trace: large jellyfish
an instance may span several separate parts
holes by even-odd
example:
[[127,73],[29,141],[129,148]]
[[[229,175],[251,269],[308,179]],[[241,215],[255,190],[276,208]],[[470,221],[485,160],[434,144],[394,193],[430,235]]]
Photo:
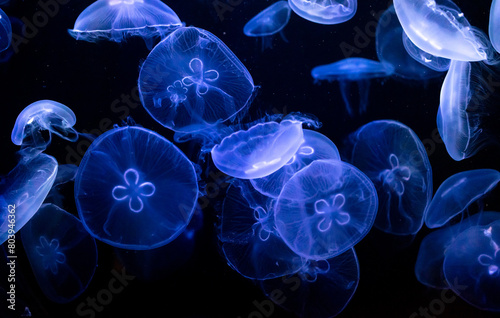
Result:
[[328,25],[342,23],[352,18],[356,12],[357,8],[357,0],[289,0],[289,5],[295,13],[305,19],[316,23]]
[[222,41],[207,31],[193,27],[179,29],[172,33],[153,49],[142,66],[139,77],[139,90],[142,104],[152,117],[164,126],[178,132],[195,132],[233,118],[236,114],[247,106],[251,99],[254,89],[254,84],[251,76],[245,67]]
[[49,192],[53,184],[57,174],[58,166],[57,162],[52,156],[41,153],[33,157],[23,158],[13,170],[5,177],[0,180],[0,202],[2,203],[0,213],[0,243],[4,242],[24,226],[38,210]]
[[324,159],[340,160],[340,156],[337,147],[329,138],[322,134],[313,130],[303,129],[304,141],[290,160],[281,168],[275,172],[263,178],[251,179],[250,181],[256,190],[265,195],[276,198],[278,197],[285,183],[297,172],[315,160]]
[[83,11],[78,17],[72,30],[68,30],[69,34],[76,39],[92,42],[102,39],[118,42],[123,42],[128,36],[141,36],[150,50],[153,45],[153,38],[158,37],[163,37],[183,25],[176,13],[173,10],[160,0],[97,0]]
[[444,1],[426,0],[394,0],[394,7],[398,18],[406,34],[415,45],[421,49],[435,56],[462,61],[477,61],[486,60],[488,56],[485,36],[471,27],[464,15],[452,1],[448,0]]
[[430,228],[435,228],[440,227],[448,223],[451,219],[465,210],[469,205],[483,197],[487,194],[497,185],[500,180],[500,172],[492,169],[479,169],[460,172],[451,176],[441,184],[433,198],[425,213],[425,223]]
[[432,170],[424,146],[415,133],[407,126],[393,120],[379,120],[366,124],[355,132],[352,137],[353,148],[351,162],[371,179],[377,190],[379,201],[379,208],[375,222],[377,228],[387,233],[399,235],[409,235],[417,233],[423,225],[424,212],[432,197]]
[[193,165],[180,150],[167,140],[153,131],[138,127],[124,127],[111,130],[98,137],[90,146],[81,162],[75,181],[75,195],[78,212],[85,226],[93,236],[113,246],[128,249],[141,250],[150,249],[164,245],[176,238],[187,226],[195,208],[198,193],[197,178]]
[[284,186],[278,198],[275,208],[275,225],[281,237],[292,250],[303,257],[311,259],[324,259],[336,256],[351,248],[365,236],[372,227],[377,212],[378,202],[376,191],[371,181],[360,171],[352,165],[336,160],[317,160],[295,174]]
[[500,312],[500,221],[496,221],[486,226],[474,226],[461,233],[450,246],[446,249],[444,263],[444,275],[451,289],[467,302],[476,307],[485,310]]
[[93,277],[97,264],[97,247],[94,239],[86,230],[79,219],[56,206],[51,204],[44,204],[25,227],[21,230],[22,241],[33,271],[40,287],[45,295],[54,302],[61,303],[67,303],[79,296],[87,287]]
[[[347,58],[330,64],[315,67],[311,72],[312,77],[317,81],[323,80],[334,81],[338,81],[340,86],[340,90],[347,110],[349,115],[353,117],[356,113],[361,114],[366,112],[368,101],[370,83],[370,79],[389,77],[393,72],[391,65],[363,58]],[[353,82],[357,82],[359,98],[357,111],[355,109],[351,91],[351,86]]]
[[293,252],[283,241],[279,236],[274,226],[274,213],[273,200],[257,192],[248,181],[236,179],[228,189],[223,205],[219,238],[222,243],[222,250],[230,266],[243,276],[253,279],[270,279],[296,273],[304,264],[305,260]]
[[443,72],[448,70],[451,62],[451,60],[444,58],[435,56],[422,50],[415,45],[408,37],[406,33],[402,32],[403,40],[403,44],[408,54],[415,60],[425,66],[429,68],[438,72]]
[[11,23],[8,16],[7,15],[4,11],[0,9],[0,52],[6,50],[10,45],[12,37],[12,30]]
[[496,51],[500,53],[500,34],[499,36],[500,30],[500,1],[496,0],[493,0],[491,6],[490,10],[489,23],[489,29],[488,31],[490,40],[492,45],[495,49]]

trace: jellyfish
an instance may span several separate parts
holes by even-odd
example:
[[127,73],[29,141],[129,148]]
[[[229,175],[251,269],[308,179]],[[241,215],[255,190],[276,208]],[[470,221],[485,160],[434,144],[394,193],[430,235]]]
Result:
[[359,263],[354,249],[350,249],[339,256],[325,260],[308,260],[298,273],[292,276],[286,276],[270,280],[264,280],[260,282],[260,287],[269,298],[277,304],[289,311],[293,312],[300,317],[309,318],[309,317],[324,318],[334,317],[343,311],[353,296],[357,288],[359,281]]
[[302,122],[298,120],[285,119],[279,123],[273,121],[269,122],[256,124],[247,130],[239,130],[224,138],[218,145],[214,146],[211,152],[212,159],[215,165],[219,170],[228,175],[236,178],[245,179],[261,178],[270,175],[285,165],[294,155],[304,141],[303,135]]
[[352,152],[351,163],[368,176],[377,190],[379,201],[379,207],[375,223],[375,227],[389,234],[402,235],[416,234],[423,225],[424,212],[432,198],[432,169],[424,147],[417,135],[407,126],[392,120],[379,120],[368,123],[356,131],[352,137],[353,148]]
[[278,198],[275,208],[275,225],[284,242],[297,254],[309,259],[319,260],[337,256],[351,248],[365,236],[372,227],[377,212],[378,202],[376,191],[370,179],[352,165],[336,160],[317,160],[295,174],[284,186]]
[[[315,81],[325,80],[332,81],[339,81],[340,89],[348,113],[352,118],[356,113],[361,114],[366,112],[368,101],[368,96],[370,84],[370,79],[388,77],[393,73],[393,69],[388,65],[375,61],[363,58],[347,58],[331,64],[323,65],[313,68],[311,74]],[[358,110],[356,111],[353,106],[354,102],[351,96],[351,83],[356,82],[358,87],[359,101]]]
[[289,4],[292,10],[298,15],[305,19],[315,23],[328,25],[337,24],[350,20],[355,15],[357,8],[357,0],[347,0],[343,1],[335,0],[289,0]]
[[422,50],[415,45],[408,37],[406,33],[402,32],[403,40],[403,44],[408,54],[415,60],[425,66],[429,68],[438,72],[443,72],[448,70],[451,62],[451,60],[444,58],[435,56]]
[[44,202],[47,203],[51,203],[62,208],[63,204],[64,196],[61,191],[68,182],[74,181],[78,168],[76,165],[70,164],[62,164],[64,165],[59,165],[57,170],[57,174],[51,189]]
[[195,132],[231,119],[248,105],[253,94],[254,86],[252,78],[245,67],[222,41],[207,31],[193,27],[177,29],[156,46],[151,52],[142,66],[140,72],[138,85],[142,104],[152,117],[162,125],[177,132]]
[[0,52],[6,50],[10,45],[12,37],[12,30],[11,23],[8,16],[7,15],[1,8],[0,10]]
[[103,39],[118,42],[124,41],[127,37],[138,36],[143,38],[149,50],[153,48],[153,39],[157,37],[163,38],[174,30],[184,25],[175,12],[163,2],[159,0],[97,0],[83,11],[78,17],[72,30],[68,30],[69,34],[77,40],[81,40],[92,42]]
[[286,41],[281,30],[288,24],[290,18],[291,12],[290,6],[289,6],[287,1],[278,1],[267,8],[258,14],[245,24],[243,31],[246,36],[253,37],[262,37],[262,49],[272,46],[271,36],[279,32],[284,40]]
[[496,51],[500,53],[500,37],[498,33],[500,32],[500,1],[496,0],[493,0],[491,6],[490,10],[489,25],[489,29],[488,31],[490,40],[492,45],[495,49]]
[[297,172],[315,160],[322,159],[340,160],[340,156],[336,145],[326,136],[318,132],[307,129],[303,129],[304,141],[290,160],[281,168],[275,172],[263,178],[253,179],[250,180],[255,189],[264,195],[276,198],[278,197],[285,183]]
[[33,157],[24,157],[8,175],[0,179],[0,201],[1,205],[0,216],[0,244],[8,240],[29,221],[37,211],[43,202],[50,190],[56,178],[58,167],[57,161],[51,156],[41,153]]
[[446,249],[444,263],[444,275],[451,289],[464,300],[475,307],[485,310],[500,312],[500,221],[496,221],[484,226],[474,226],[461,233],[450,246]]
[[83,293],[91,281],[97,266],[97,247],[94,239],[86,230],[79,219],[53,204],[44,204],[25,227],[21,231],[23,245],[38,283],[44,294],[51,300],[58,303],[67,303],[73,300]]
[[486,42],[486,36],[479,31],[473,28],[458,7],[450,0],[443,1],[427,0],[395,0],[394,5],[395,11],[404,31],[412,42],[418,47],[424,51],[438,57],[461,61],[482,61],[488,58]]
[[197,177],[193,165],[180,150],[162,136],[150,130],[132,126],[112,129],[94,140],[82,159],[75,181],[75,197],[79,215],[86,229],[96,238],[115,247],[134,250],[142,250],[151,249],[165,245],[174,239],[184,231],[194,211],[198,194]]
[[444,181],[437,190],[430,204],[425,212],[425,222],[428,228],[437,228],[442,226],[449,222],[452,218],[463,212],[469,205],[485,196],[497,185],[500,180],[500,172],[492,169],[478,169],[474,170],[464,171],[453,175]]
[[247,180],[236,179],[228,189],[224,200],[221,221],[219,239],[222,244],[222,250],[230,266],[243,276],[252,279],[270,279],[295,273],[304,265],[305,260],[296,254],[285,244],[276,231],[274,225],[274,213],[273,200],[257,192]]

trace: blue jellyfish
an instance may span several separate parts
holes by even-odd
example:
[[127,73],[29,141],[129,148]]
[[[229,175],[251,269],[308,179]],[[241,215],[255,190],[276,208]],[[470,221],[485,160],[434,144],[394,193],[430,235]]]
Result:
[[118,42],[124,41],[127,37],[134,36],[141,36],[150,50],[153,46],[153,39],[157,37],[163,37],[175,30],[183,25],[176,13],[173,10],[160,0],[97,0],[83,11],[78,17],[72,30],[68,30],[69,34],[77,40],[82,40],[92,42],[103,39]]
[[418,62],[427,67],[438,72],[443,72],[448,70],[452,60],[444,58],[435,56],[422,50],[413,43],[404,32],[402,32],[403,40],[403,44],[408,54],[414,59]]
[[193,165],[180,150],[167,140],[155,132],[139,127],[124,127],[111,130],[98,137],[90,146],[81,162],[75,181],[75,198],[79,214],[85,226],[93,236],[106,243],[116,247],[137,250],[145,250],[165,245],[177,237],[187,226],[195,208],[198,193],[197,178]]
[[490,12],[489,23],[489,27],[488,31],[490,40],[493,47],[494,47],[496,51],[500,53],[500,38],[499,34],[500,30],[500,1],[496,0],[493,0],[491,5]]
[[[368,101],[368,96],[370,84],[370,79],[377,78],[382,78],[390,76],[393,72],[392,68],[389,64],[385,64],[375,61],[363,58],[347,58],[330,64],[318,66],[312,69],[311,74],[315,81],[325,80],[332,81],[338,81],[340,86],[340,90],[347,110],[349,115],[353,117],[356,113],[361,114],[366,112]],[[356,112],[353,106],[354,103],[351,92],[351,83],[357,82],[359,98],[358,109]]]
[[4,11],[0,9],[0,52],[6,50],[10,45],[12,37],[12,30],[11,23],[8,16],[7,15]]
[[282,31],[289,21],[291,13],[291,9],[287,1],[278,1],[267,8],[258,14],[245,24],[243,31],[246,36],[253,37],[262,37],[262,49],[272,46],[271,36],[279,32],[284,40],[284,37]]
[[377,212],[378,202],[376,191],[371,181],[360,171],[352,165],[336,160],[317,160],[295,174],[284,186],[278,198],[275,208],[275,225],[281,237],[290,248],[299,255],[311,259],[327,259],[338,255],[351,248],[365,236],[372,227]]
[[357,0],[289,0],[289,4],[291,8],[296,14],[309,21],[325,25],[338,24],[347,21],[353,17],[357,9]]
[[221,143],[213,147],[211,154],[213,162],[218,169],[228,175],[236,178],[245,179],[261,178],[270,175],[285,165],[294,155],[304,141],[303,135],[302,122],[298,120],[293,120],[285,119],[279,123],[275,122],[269,122],[256,124],[247,130],[239,130],[224,138]]
[[58,303],[66,303],[73,300],[85,291],[93,276],[97,265],[97,248],[94,238],[87,232],[79,219],[56,206],[51,204],[44,204],[25,227],[21,231],[23,245],[38,283],[44,294],[51,300]]
[[468,206],[486,195],[497,185],[500,180],[500,172],[492,169],[476,169],[457,173],[445,180],[439,187],[425,213],[425,222],[428,228],[438,228],[449,222],[453,218],[467,209]]
[[350,301],[356,291],[359,281],[359,263],[354,249],[350,249],[339,256],[325,260],[308,260],[298,273],[292,276],[286,276],[270,280],[261,281],[260,286],[266,295],[273,301],[285,309],[294,313],[300,317],[307,318],[313,317],[318,318],[328,318],[333,317],[341,313]]
[[51,189],[44,202],[47,203],[51,203],[57,206],[61,207],[65,204],[63,203],[64,199],[64,196],[61,191],[64,186],[75,179],[78,168],[76,165],[70,164],[65,164],[63,165],[59,165],[57,170],[57,174],[54,182]]
[[0,243],[5,242],[26,224],[38,210],[49,192],[56,178],[58,167],[57,161],[52,157],[45,154],[41,153],[36,156],[27,158],[25,156],[8,175],[0,179],[0,203],[2,203],[0,213]]
[[375,224],[377,228],[387,233],[399,235],[407,235],[416,234],[423,225],[424,212],[432,198],[432,169],[424,147],[416,134],[408,127],[396,121],[390,120],[379,120],[368,123],[356,131],[351,137],[353,145],[351,163],[367,175],[374,184],[377,190],[379,201],[379,207]]
[[450,246],[446,249],[444,263],[444,275],[451,289],[465,301],[478,308],[491,311],[500,312],[500,221],[496,221],[486,226],[474,226],[461,233]]
[[340,160],[340,156],[337,147],[329,138],[322,134],[313,130],[303,129],[304,141],[290,160],[280,169],[266,177],[250,180],[255,189],[264,195],[276,198],[278,197],[285,183],[297,172],[315,160],[322,159]]
[[252,78],[245,67],[222,41],[207,31],[193,27],[179,29],[173,32],[153,49],[142,66],[139,77],[139,90],[142,103],[145,108],[154,119],[164,126],[177,132],[195,132],[232,118],[249,104],[254,90],[254,86]]
[[479,61],[488,59],[487,45],[485,45],[487,40],[486,36],[479,31],[471,27],[468,21],[458,7],[451,1],[446,1],[442,4],[432,0],[394,0],[394,7],[398,18],[406,34],[415,45],[424,51],[436,56],[454,60],[465,61]]
[[236,179],[228,189],[224,200],[221,221],[219,239],[222,244],[222,250],[230,266],[243,276],[252,279],[270,279],[296,273],[304,264],[305,260],[293,252],[283,241],[279,236],[274,226],[274,210],[272,198],[264,196],[255,190],[247,180]]

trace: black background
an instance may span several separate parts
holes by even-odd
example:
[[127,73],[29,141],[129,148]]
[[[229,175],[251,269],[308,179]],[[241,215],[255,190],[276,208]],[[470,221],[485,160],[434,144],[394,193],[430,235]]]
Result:
[[[213,0],[170,0],[168,4],[186,24],[209,30],[229,46],[248,69],[260,89],[249,112],[252,119],[257,119],[267,113],[298,111],[315,114],[323,124],[320,130],[340,147],[346,136],[363,124],[376,119],[395,119],[411,127],[425,143],[433,169],[434,189],[445,179],[456,172],[478,168],[499,168],[499,149],[494,146],[487,147],[469,159],[457,163],[449,157],[441,141],[434,139],[440,88],[443,77],[422,82],[402,80],[395,77],[372,81],[367,114],[351,119],[346,115],[337,83],[314,84],[309,71],[314,67],[344,58],[340,45],[343,41],[353,45],[356,27],[363,30],[369,21],[375,21],[372,13],[388,8],[388,1],[360,1],[356,15],[346,23],[330,26],[315,24],[293,14],[284,32],[288,43],[278,35],[273,38],[273,48],[262,51],[260,39],[246,37],[242,32],[243,24],[274,1],[259,0],[245,1],[232,0],[231,10],[218,17]],[[69,0],[26,42],[17,43],[17,51],[9,61],[0,65],[0,102],[1,174],[7,174],[15,165],[17,147],[11,143],[10,134],[18,113],[29,104],[40,99],[52,99],[69,106],[77,116],[76,130],[99,134],[115,123],[120,124],[129,114],[138,123],[173,140],[171,132],[154,121],[136,100],[132,107],[126,107],[121,96],[137,96],[136,84],[141,63],[149,53],[141,38],[120,44],[108,42],[90,43],[75,40],[67,33],[78,16],[92,1]],[[261,302],[267,298],[254,283],[232,270],[218,252],[215,225],[218,219],[212,205],[203,209],[203,227],[196,233],[194,253],[182,266],[152,278],[138,276],[120,293],[95,317],[256,317],[254,301]],[[427,288],[415,279],[413,268],[421,240],[430,231],[424,227],[411,243],[401,246],[396,237],[385,237],[374,229],[356,248],[360,262],[361,280],[353,299],[338,317],[408,317],[440,297],[440,291]],[[29,307],[33,317],[77,317],[76,307],[105,288],[112,277],[111,271],[123,266],[114,249],[98,241],[99,265],[88,289],[72,303],[61,305],[53,303],[44,296],[37,284],[20,242],[18,242],[17,303],[18,308]],[[56,137],[46,152],[56,157],[59,163],[76,163],[86,148],[86,142],[70,143]],[[466,1],[455,1],[472,24],[487,31],[490,0]],[[446,306],[440,317],[494,317],[494,314],[478,310],[458,298]],[[18,1],[3,9],[9,16],[30,21],[41,8],[37,1]],[[371,35],[368,45],[353,56],[376,59],[375,38]],[[500,210],[497,190],[484,201],[487,210]],[[195,160],[197,145],[181,143],[180,148]],[[76,215],[70,187],[66,192],[65,208]],[[275,306],[272,317],[295,317]],[[1,278],[0,286],[5,287],[6,279]],[[6,307],[2,298],[2,313]]]

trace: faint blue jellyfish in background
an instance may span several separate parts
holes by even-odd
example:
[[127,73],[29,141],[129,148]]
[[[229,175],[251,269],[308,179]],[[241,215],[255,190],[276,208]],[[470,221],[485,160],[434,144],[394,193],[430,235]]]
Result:
[[6,176],[0,179],[0,200],[2,204],[0,212],[0,243],[5,242],[9,236],[15,233],[23,227],[32,217],[37,211],[43,202],[50,190],[56,178],[58,167],[57,162],[52,156],[41,153],[34,157],[26,158],[22,158],[15,168]]
[[368,123],[357,130],[351,137],[352,148],[351,163],[368,176],[377,190],[379,201],[379,207],[374,226],[387,233],[398,235],[407,235],[416,234],[423,225],[424,213],[432,198],[433,189],[432,182],[432,169],[425,149],[419,138],[410,128],[403,124],[392,120],[379,120]]
[[12,38],[12,28],[11,23],[8,16],[7,15],[4,11],[0,9],[0,52],[5,50],[10,46]]
[[[307,318],[313,317],[318,318],[327,318],[336,316],[343,311],[353,296],[357,288],[359,281],[359,263],[354,249],[350,249],[339,256],[325,260],[308,260],[298,273],[292,276],[286,276],[270,280],[264,280],[260,282],[260,287],[269,298],[285,309],[294,313],[300,317]],[[280,291],[280,295],[278,298],[276,291]]]
[[180,150],[167,140],[153,131],[137,127],[124,127],[111,130],[98,137],[90,146],[81,162],[75,181],[75,198],[79,214],[85,226],[93,236],[106,243],[116,247],[137,250],[151,249],[167,244],[183,232],[192,216],[198,195],[197,178],[193,165]]
[[295,174],[284,186],[278,198],[275,208],[275,225],[284,242],[297,254],[310,259],[324,259],[336,256],[351,248],[367,234],[372,226],[377,212],[378,202],[376,191],[371,181],[360,171],[352,165],[336,160],[317,160]]
[[222,41],[207,31],[193,27],[177,29],[156,46],[151,52],[142,66],[139,77],[139,91],[142,104],[152,117],[162,125],[177,132],[197,132],[232,118],[250,103],[254,90],[254,84],[251,76],[246,68]]
[[21,231],[23,245],[38,283],[44,294],[51,300],[58,303],[67,303],[79,296],[88,286],[94,274],[97,264],[97,248],[94,238],[87,232],[79,219],[56,206],[51,204],[44,204],[25,227]]
[[[393,72],[392,67],[388,64],[363,58],[348,58],[329,64],[315,67],[311,72],[312,77],[317,81],[323,80],[334,81],[339,81],[340,89],[348,114],[352,117],[356,114],[362,114],[366,112],[368,101],[370,83],[370,79],[377,78],[384,78],[390,76]],[[352,97],[351,86],[356,81],[359,97],[357,110],[354,105],[355,103]]]
[[340,156],[337,147],[329,138],[322,134],[313,130],[303,129],[304,141],[290,160],[281,168],[275,172],[263,178],[253,179],[250,180],[255,189],[264,195],[276,198],[278,197],[285,183],[297,172],[314,161],[314,160],[325,159],[340,160]]
[[279,33],[282,37],[285,40],[282,30],[288,23],[290,18],[291,12],[290,6],[289,6],[287,1],[278,1],[267,8],[258,14],[245,24],[243,31],[246,36],[253,37],[261,37],[262,41],[262,50],[272,47],[272,35]]
[[500,30],[500,1],[496,0],[493,0],[491,6],[490,10],[489,23],[489,27],[488,31],[490,40],[492,45],[495,49],[496,51],[500,53],[500,34],[499,36]]
[[70,164],[64,164],[58,166],[57,173],[56,177],[51,189],[44,202],[45,203],[51,203],[57,206],[61,207],[65,204],[63,202],[65,198],[61,191],[64,186],[75,179],[78,168],[76,165]]
[[289,4],[291,8],[296,14],[309,21],[325,25],[338,24],[349,20],[355,15],[357,8],[357,0],[289,0]]
[[446,250],[454,241],[457,236],[464,231],[473,226],[482,225],[487,225],[493,222],[500,220],[500,212],[490,212],[486,211],[473,215],[462,220],[457,224],[439,229],[427,235],[422,241],[419,250],[417,260],[415,266],[415,273],[418,281],[427,286],[440,289],[449,288],[444,275],[443,266]]
[[[9,45],[9,47],[5,50],[0,52],[0,63],[5,63],[9,61],[12,57],[14,55],[15,51],[17,48],[17,46],[13,47],[13,45]],[[16,17],[11,17],[9,18],[11,23],[12,33],[17,34],[22,34],[24,26],[24,24],[21,20]]]
[[500,182],[500,172],[492,169],[477,169],[475,170],[464,171],[453,175],[444,181],[439,187],[425,213],[425,224],[430,228],[435,228],[443,226],[456,216],[465,211],[471,204],[485,196]]
[[408,54],[414,59],[418,62],[427,67],[438,72],[443,72],[448,70],[452,60],[444,58],[435,56],[422,50],[415,45],[408,37],[406,33],[402,32],[403,40],[403,44]]
[[68,30],[69,34],[76,39],[92,42],[99,40],[108,40],[116,42],[120,42],[125,41],[127,37],[136,36],[142,37],[147,45],[148,49],[152,49],[154,38],[160,37],[162,38],[183,25],[176,13],[173,10],[160,0],[97,0],[83,11],[78,17],[72,30]]
[[500,221],[496,221],[485,226],[474,226],[461,233],[455,240],[446,250],[444,264],[444,275],[451,289],[467,302],[480,309],[498,312],[500,311]]
[[485,44],[488,40],[482,32],[473,28],[458,7],[450,0],[443,1],[425,0],[395,0],[394,5],[395,11],[404,31],[412,42],[418,47],[424,51],[436,56],[454,60],[465,61],[482,61],[488,58],[488,46]]
[[296,273],[304,264],[305,260],[293,252],[278,235],[274,226],[274,213],[273,200],[257,192],[248,181],[235,179],[228,189],[224,200],[218,239],[222,242],[222,250],[230,266],[243,276],[252,279],[270,279]]

